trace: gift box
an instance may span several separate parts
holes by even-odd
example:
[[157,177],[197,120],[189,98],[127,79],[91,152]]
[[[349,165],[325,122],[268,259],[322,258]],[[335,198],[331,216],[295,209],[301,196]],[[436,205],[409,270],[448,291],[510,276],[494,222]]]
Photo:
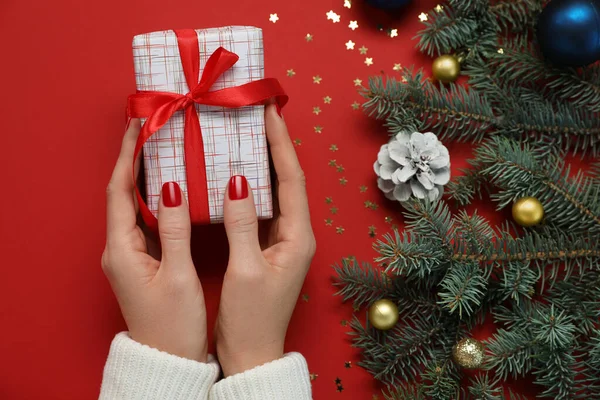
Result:
[[163,183],[173,181],[178,183],[190,206],[190,212],[193,224],[218,223],[223,222],[223,202],[228,181],[232,175],[244,175],[252,188],[258,219],[272,218],[273,206],[263,105],[274,97],[283,105],[287,99],[276,79],[264,79],[264,55],[261,29],[247,26],[233,26],[209,29],[153,32],[136,36],[133,41],[134,68],[138,93],[129,98],[128,111],[130,116],[142,118],[143,127],[137,147],[143,146],[143,158],[147,208],[141,203],[144,220],[156,217]]

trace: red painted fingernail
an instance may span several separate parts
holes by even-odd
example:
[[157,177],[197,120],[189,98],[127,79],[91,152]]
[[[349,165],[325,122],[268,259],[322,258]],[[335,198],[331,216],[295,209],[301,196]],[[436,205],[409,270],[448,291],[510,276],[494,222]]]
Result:
[[229,187],[228,191],[230,200],[237,200],[244,199],[248,197],[248,191],[247,180],[244,176],[240,175],[235,175],[237,176],[232,176],[229,182]]
[[283,118],[282,114],[282,110],[279,104],[277,103],[275,103],[276,108],[277,112],[277,113],[281,119],[282,118]]
[[179,185],[175,182],[165,182],[162,187],[162,198],[163,204],[167,207],[175,207],[180,206],[182,202],[181,191]]

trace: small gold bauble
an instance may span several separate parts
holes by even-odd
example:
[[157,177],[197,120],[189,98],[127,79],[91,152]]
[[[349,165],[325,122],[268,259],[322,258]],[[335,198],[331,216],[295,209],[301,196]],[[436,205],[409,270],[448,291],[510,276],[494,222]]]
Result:
[[383,299],[375,301],[369,308],[368,315],[369,322],[377,329],[382,330],[388,330],[394,327],[399,318],[399,311],[397,305],[388,299]]
[[482,365],[484,358],[484,347],[482,343],[475,339],[469,338],[463,338],[453,347],[453,351],[452,353],[454,361],[463,368],[471,369],[478,368]]
[[543,220],[544,214],[544,208],[540,201],[533,197],[525,197],[518,200],[513,204],[512,211],[513,218],[520,226],[529,227],[537,225]]
[[449,55],[443,55],[438,57],[433,61],[432,68],[433,76],[438,80],[444,83],[454,82],[458,78],[460,74],[461,69],[459,60],[455,56]]

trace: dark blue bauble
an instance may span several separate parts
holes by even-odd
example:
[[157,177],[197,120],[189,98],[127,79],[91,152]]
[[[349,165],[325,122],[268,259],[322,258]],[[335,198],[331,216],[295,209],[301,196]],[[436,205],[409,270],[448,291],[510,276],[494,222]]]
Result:
[[541,51],[545,58],[552,63],[561,66],[570,66],[575,67],[587,65],[600,59],[600,0],[552,0],[544,9],[540,15],[537,25],[537,36]]
[[390,10],[395,9],[397,9],[406,5],[410,3],[412,1],[410,0],[366,0],[369,4],[377,8]]

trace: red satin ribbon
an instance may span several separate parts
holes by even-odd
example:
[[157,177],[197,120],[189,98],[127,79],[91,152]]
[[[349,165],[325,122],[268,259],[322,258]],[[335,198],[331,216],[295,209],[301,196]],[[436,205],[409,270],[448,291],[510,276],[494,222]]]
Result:
[[[273,97],[281,108],[287,103],[288,97],[277,80],[270,78],[255,81],[239,86],[213,91],[208,91],[219,77],[236,63],[239,58],[236,54],[220,47],[209,57],[199,82],[199,46],[196,30],[175,30],[183,69],[190,92],[184,95],[174,93],[150,91],[139,91],[128,98],[128,115],[132,118],[147,118],[138,137],[134,153],[134,161],[147,140],[163,126],[176,111],[185,110],[184,144],[189,206],[192,223],[206,224],[210,222],[204,148],[199,119],[194,104],[200,104],[233,108],[267,103]],[[136,185],[135,190],[141,214],[146,224],[152,229],[157,230],[157,220],[148,208]]]

